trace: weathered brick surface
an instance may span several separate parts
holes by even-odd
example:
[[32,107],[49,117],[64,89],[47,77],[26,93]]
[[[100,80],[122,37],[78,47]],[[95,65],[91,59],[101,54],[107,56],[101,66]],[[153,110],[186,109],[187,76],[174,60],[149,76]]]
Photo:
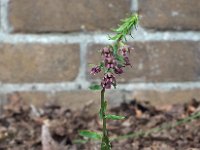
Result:
[[184,0],[139,0],[139,9],[141,12],[141,25],[147,28],[151,28],[163,30],[169,30],[173,29],[180,30],[200,30],[200,23],[199,25],[200,19],[200,4],[199,0],[188,0],[190,1]]
[[198,100],[200,100],[200,89],[189,89],[187,90],[180,90],[162,91],[155,91],[151,90],[147,91],[135,91],[132,93],[132,97],[137,99],[140,100],[144,101],[148,101],[152,104],[156,106],[161,107],[167,105],[176,104],[178,103],[183,104],[184,102],[188,102],[192,99],[194,98]]
[[107,30],[114,27],[118,24],[120,19],[124,18],[129,11],[130,13],[130,0],[83,0],[36,0],[27,2],[27,0],[11,0],[9,7],[9,20],[11,24],[16,32],[70,32],[79,31],[83,29],[91,31],[98,30]]
[[[181,41],[173,42],[167,41],[157,42],[136,42],[130,44],[136,49],[131,54],[130,58],[132,63],[135,66],[132,68],[128,68],[123,75],[117,77],[120,81],[125,83],[130,82],[175,82],[196,81],[200,81],[200,42],[193,42]],[[90,45],[88,48],[88,63],[97,63],[99,59],[100,61],[101,55],[96,51],[103,47],[103,45]],[[88,77],[91,80],[91,76],[87,71]]]
[[0,9],[0,30],[2,28],[1,23],[1,6]]
[[64,92],[57,92],[53,94],[49,93],[39,92],[24,92],[20,93],[24,100],[27,100],[37,106],[42,106],[45,102],[49,102],[57,104],[73,109],[80,109],[87,105],[91,104],[91,109],[95,109],[99,107],[98,105],[100,101],[99,94],[98,92],[86,91],[72,91],[68,92],[62,91]]
[[[32,104],[37,107],[41,107],[45,104],[56,104],[69,108],[73,110],[81,109],[86,106],[87,106],[87,111],[91,114],[98,113],[98,112],[100,105],[100,96],[99,91],[95,92],[91,91],[87,91],[83,90],[84,91],[73,91],[67,92],[65,91],[52,93],[38,92],[20,92],[18,93],[22,99],[23,100],[28,104]],[[111,90],[106,92],[106,98],[108,102],[108,107],[110,108],[115,107],[120,105],[120,103],[124,102],[124,100],[128,102],[134,99],[135,99],[139,101],[148,101],[152,104],[156,106],[160,107],[173,104],[188,102],[192,99],[194,98],[198,100],[200,99],[200,89],[195,89],[181,90],[175,89],[177,90],[165,91],[143,90],[139,90],[131,92],[127,92],[116,90]],[[9,96],[14,94],[16,93],[11,93],[7,94],[0,94],[0,110],[2,109],[1,107],[7,103],[7,100]]]
[[0,82],[5,83],[30,83],[37,82],[46,83],[51,82],[49,83],[55,82],[70,81],[75,79],[78,73],[80,64],[79,57],[79,46],[74,44],[74,45],[61,44],[57,45],[34,44],[5,44],[1,43],[0,46]]
[[[44,105],[45,104],[56,104],[69,108],[73,110],[80,109],[86,106],[88,107],[88,111],[92,113],[97,113],[99,109],[100,103],[100,99],[99,94],[98,92],[86,91],[82,90],[84,91],[76,91],[64,92],[66,91],[52,93],[38,92],[17,92],[17,94],[19,94],[22,100],[26,102],[28,104],[32,104],[37,107],[40,107]],[[2,101],[6,102],[9,96],[14,94],[16,93],[11,93],[7,94],[0,94],[0,102]]]

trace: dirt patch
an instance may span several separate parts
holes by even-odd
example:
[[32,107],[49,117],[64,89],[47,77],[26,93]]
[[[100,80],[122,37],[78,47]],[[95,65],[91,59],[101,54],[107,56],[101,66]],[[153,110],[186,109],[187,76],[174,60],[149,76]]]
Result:
[[[87,105],[83,110],[74,111],[54,104],[47,103],[41,108],[35,108],[34,106],[26,104],[17,92],[9,96],[9,103],[4,106],[4,110],[0,117],[0,150],[43,150],[69,150],[99,150],[100,141],[90,141],[84,144],[74,144],[73,141],[77,139],[84,139],[78,135],[78,131],[84,129],[101,132],[101,122],[99,121],[98,114],[90,115]],[[164,123],[173,123],[188,116],[193,113],[200,111],[200,101],[193,99],[189,103],[166,106],[164,106],[157,108],[146,102],[140,102],[133,100],[129,103],[123,103],[118,107],[112,108],[109,113],[126,116],[127,118],[122,121],[108,121],[108,128],[110,137],[115,138],[122,135],[128,135],[134,132],[147,131],[153,128],[161,126]],[[196,150],[200,149],[200,118],[194,120],[189,123],[182,124],[176,127],[149,134],[146,136],[141,137],[117,140],[112,142],[112,150],[181,150]],[[48,147],[44,147],[43,145],[48,145]]]

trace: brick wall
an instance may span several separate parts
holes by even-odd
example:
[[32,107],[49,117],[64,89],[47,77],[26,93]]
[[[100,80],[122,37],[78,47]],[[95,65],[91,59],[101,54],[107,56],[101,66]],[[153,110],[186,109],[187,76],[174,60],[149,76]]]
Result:
[[[142,100],[151,100],[154,104],[172,103],[186,101],[194,97],[200,99],[200,8],[199,0],[134,0],[38,0],[0,0],[0,101],[2,105],[13,92],[18,91],[23,99],[40,106],[43,102],[48,101],[56,102],[74,108],[79,108],[92,101],[96,104],[99,103],[99,93],[87,91],[89,84],[97,79],[88,75],[88,63],[95,63],[99,58],[96,51],[103,46],[112,42],[107,40],[110,29],[118,24],[120,19],[124,18],[129,12],[139,12],[140,16],[140,24],[137,32],[134,32],[134,39],[129,38],[130,44],[135,47],[135,52],[131,54],[134,68],[127,69],[127,73],[119,78],[119,84],[117,90],[108,92],[107,95],[111,105],[117,105],[125,99],[138,98]],[[95,104],[92,108],[98,107]]]

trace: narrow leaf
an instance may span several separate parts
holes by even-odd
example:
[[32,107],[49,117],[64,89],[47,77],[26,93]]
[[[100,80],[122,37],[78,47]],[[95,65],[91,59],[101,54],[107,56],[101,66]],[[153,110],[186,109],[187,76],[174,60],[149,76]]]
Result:
[[91,84],[93,85],[90,85],[89,89],[92,90],[101,90],[102,89],[101,85],[95,84]]
[[111,40],[116,40],[120,39],[121,35],[122,34],[116,34],[115,36],[111,37],[108,38]]
[[83,130],[79,132],[79,135],[92,139],[95,139],[100,140],[102,137],[102,135],[95,132],[84,130]]
[[111,115],[109,114],[105,116],[106,119],[117,120],[121,120],[126,118],[123,116]]
[[89,141],[88,140],[76,139],[72,141],[74,145],[75,144],[85,144]]
[[121,19],[121,24],[117,26],[119,27],[115,29],[112,29],[112,32],[113,30],[116,34],[115,36],[111,37],[109,35],[109,39],[112,40],[120,40],[124,39],[126,42],[126,35],[132,31],[133,27],[135,27],[137,25],[139,18],[137,14],[134,14],[129,17],[122,20]]

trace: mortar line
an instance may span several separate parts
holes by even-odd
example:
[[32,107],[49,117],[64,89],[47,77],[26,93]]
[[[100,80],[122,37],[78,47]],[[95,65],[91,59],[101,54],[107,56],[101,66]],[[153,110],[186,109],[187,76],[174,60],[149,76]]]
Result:
[[8,6],[9,0],[1,0],[1,10],[0,8],[1,12],[0,11],[1,15],[1,29],[2,27],[1,32],[4,33],[9,33],[11,31],[11,27],[9,26],[8,17]]
[[2,9],[4,4],[2,3],[4,2],[0,1],[0,33],[3,32],[3,24],[2,26],[3,19],[2,15],[3,9]]
[[135,13],[138,12],[139,8],[139,5],[138,0],[132,0],[131,3],[131,11]]
[[148,90],[165,91],[169,91],[178,89],[181,90],[198,89],[200,89],[200,82],[165,82],[161,83],[163,82],[159,82],[157,83],[135,83],[123,84],[119,84],[119,87],[118,85],[117,89],[122,90],[130,91],[137,90]]
[[75,81],[80,87],[82,90],[82,88],[84,89],[88,87],[89,85],[89,84],[86,80],[86,74],[87,60],[86,62],[87,58],[86,60],[87,51],[87,47],[88,43],[86,39],[84,40],[80,43],[80,60],[79,73]]
[[[26,34],[28,35],[19,34],[15,34],[11,35],[2,33],[0,33],[0,43],[8,43],[12,44],[25,43],[37,43],[46,44],[53,43],[51,44],[70,43],[81,43],[86,38],[88,43],[103,44],[108,44],[112,43],[112,41],[108,39],[108,35],[107,33],[103,33],[99,34],[100,33],[86,34],[82,33],[65,35],[61,34],[48,34],[34,35]],[[126,38],[131,42],[135,42],[152,41],[183,41],[181,40],[188,41],[200,41],[200,32],[190,31],[186,31],[184,32],[180,31],[172,32],[174,31],[156,32],[148,32],[143,29],[139,27],[138,31],[135,31],[133,35],[134,39],[130,37]]]
[[[0,85],[0,93],[9,93],[17,91],[21,92],[22,91],[33,92],[37,91],[46,92],[53,92],[79,90],[78,86],[80,85],[76,82],[69,82],[67,83],[63,82],[61,83],[44,83],[16,84],[4,84]],[[185,90],[200,89],[200,82],[184,82],[182,83],[172,82],[170,83],[136,83],[122,84],[118,84],[117,89],[118,90],[130,91],[145,90],[165,91],[178,90]],[[89,90],[88,87],[90,84],[90,83],[86,81],[85,83],[88,85],[84,86],[83,86],[82,90]]]

